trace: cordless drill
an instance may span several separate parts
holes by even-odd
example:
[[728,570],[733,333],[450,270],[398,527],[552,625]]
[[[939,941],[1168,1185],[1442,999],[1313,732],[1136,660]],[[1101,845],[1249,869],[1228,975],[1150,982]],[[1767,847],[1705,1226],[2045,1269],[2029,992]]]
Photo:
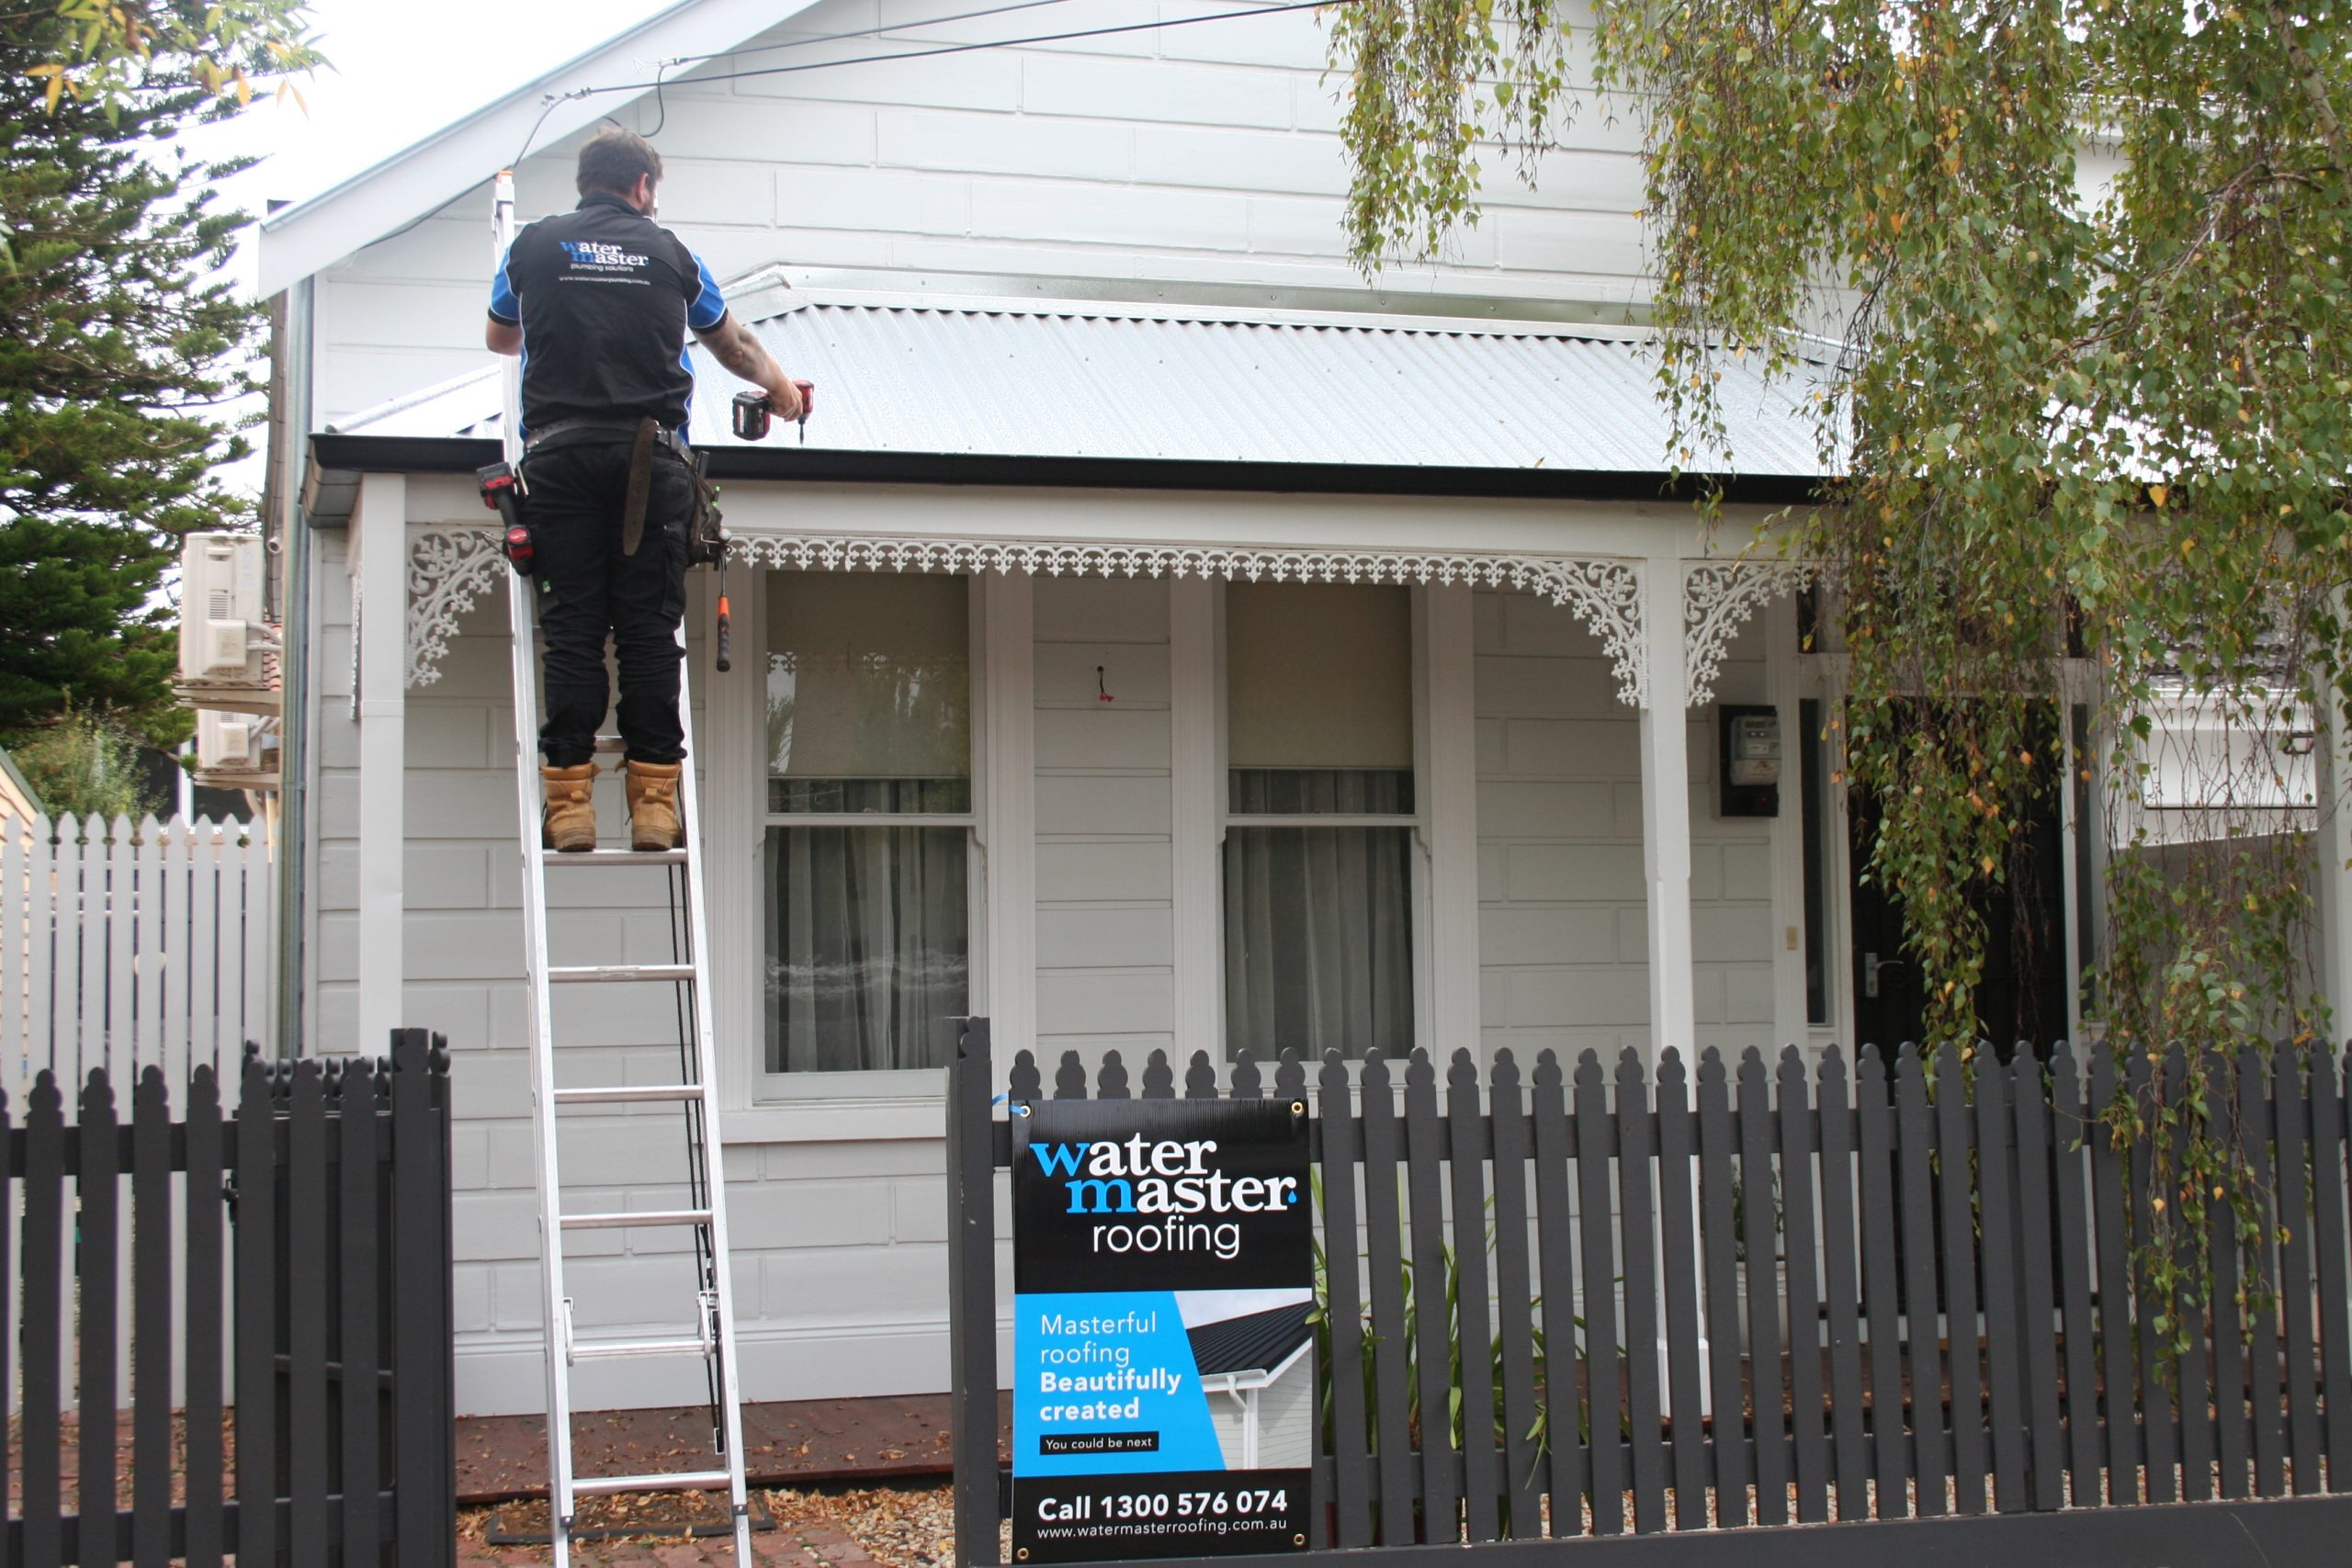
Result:
[[[732,406],[732,426],[734,434],[741,441],[753,442],[764,439],[771,430],[774,404],[772,399],[763,391],[744,391],[735,395]],[[814,384],[807,380],[796,380],[795,385],[801,394],[803,411],[798,419],[801,442],[805,444],[808,402]]]

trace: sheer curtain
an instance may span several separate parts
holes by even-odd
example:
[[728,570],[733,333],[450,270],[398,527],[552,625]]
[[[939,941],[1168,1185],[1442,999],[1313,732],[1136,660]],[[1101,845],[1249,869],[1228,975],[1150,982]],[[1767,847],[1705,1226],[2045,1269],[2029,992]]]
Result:
[[1310,825],[1314,815],[1409,814],[1412,775],[1408,771],[1235,769],[1229,776],[1229,811],[1235,815],[1300,814],[1300,827],[1235,826],[1226,832],[1225,878],[1227,1044],[1262,1056],[1289,1048],[1313,1057],[1330,1048],[1355,1058],[1375,1046],[1388,1056],[1409,1051],[1414,1042],[1409,827],[1321,827]]
[[956,827],[772,827],[766,834],[766,908],[767,1069],[773,1072],[901,1069],[941,1066],[947,1060],[947,1020],[968,1010],[967,852],[965,829]]

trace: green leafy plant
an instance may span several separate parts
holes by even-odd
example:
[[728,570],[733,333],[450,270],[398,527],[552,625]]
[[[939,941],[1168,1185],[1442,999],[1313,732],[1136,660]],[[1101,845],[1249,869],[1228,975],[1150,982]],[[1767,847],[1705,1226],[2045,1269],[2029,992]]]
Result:
[[13,758],[51,817],[137,817],[160,808],[164,803],[146,786],[137,741],[123,726],[107,716],[70,706],[63,715],[14,750]]

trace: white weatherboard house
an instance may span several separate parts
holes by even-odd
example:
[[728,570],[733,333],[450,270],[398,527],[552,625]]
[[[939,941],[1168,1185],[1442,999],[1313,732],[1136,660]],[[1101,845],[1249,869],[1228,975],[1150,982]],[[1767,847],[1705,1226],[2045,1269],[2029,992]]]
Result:
[[[703,359],[693,438],[712,447],[737,551],[732,672],[712,667],[712,584],[698,573],[688,611],[744,1390],[763,1399],[938,1391],[948,1379],[941,1093],[949,1015],[989,1014],[1000,1052],[1170,1052],[1683,1048],[1903,1037],[1917,1022],[1887,909],[1853,886],[1845,812],[1811,720],[1837,691],[1835,658],[1801,652],[1797,570],[1737,558],[1755,520],[1811,489],[1815,446],[1791,390],[1728,384],[1730,506],[1712,538],[1666,481],[1668,444],[1645,345],[1634,133],[1589,112],[1544,164],[1540,195],[1505,185],[1452,258],[1364,283],[1345,262],[1336,85],[1308,12],[921,56],[922,50],[1232,11],[1234,0],[1089,0],[936,26],[937,0],[688,0],[346,184],[269,219],[261,256],[281,317],[274,513],[288,578],[287,897],[300,923],[303,1048],[376,1050],[395,1025],[444,1030],[456,1048],[458,1403],[474,1414],[538,1409],[541,1346],[503,582],[471,470],[493,458],[498,389],[481,341],[492,176],[546,114],[517,175],[525,220],[570,206],[573,151],[604,115],[650,134],[667,160],[660,215],[703,254],[789,368],[820,383],[818,417],[746,449],[724,431],[731,378]],[[2066,962],[2091,952],[2099,835],[2078,795],[2049,825],[2054,957],[2006,981],[2021,1032],[2071,1032]],[[668,997],[637,1010],[600,999],[555,1021],[574,1082],[670,1077]],[[580,1128],[565,1168],[605,1172],[612,1206],[676,1207],[675,1118],[617,1114]],[[639,1327],[669,1232],[594,1231],[569,1271],[583,1330]],[[553,938],[572,963],[654,960],[670,951],[665,907],[559,904]],[[687,1374],[600,1365],[576,1374],[581,1405],[675,1402]],[[2340,933],[2329,990],[2352,995]]]

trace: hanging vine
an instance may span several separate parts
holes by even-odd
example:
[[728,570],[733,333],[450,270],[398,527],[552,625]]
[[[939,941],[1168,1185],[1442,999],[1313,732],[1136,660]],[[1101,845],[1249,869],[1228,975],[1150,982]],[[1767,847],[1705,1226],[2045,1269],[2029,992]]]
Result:
[[1590,169],[1545,153],[1624,120],[1638,129],[1659,393],[1676,418],[1676,467],[1730,468],[1716,388],[1727,359],[1757,357],[1811,409],[1827,483],[1823,502],[1770,518],[1761,540],[1817,564],[1824,650],[1843,655],[1844,701],[1828,720],[1843,779],[1873,806],[1866,875],[1898,902],[1927,994],[1927,1043],[1976,1045],[1988,955],[1987,899],[2036,890],[2031,823],[2070,791],[2107,917],[2076,978],[2086,1016],[2122,1063],[2190,1042],[2189,1070],[2102,1108],[2107,1134],[2149,1153],[2151,1223],[2134,1243],[2171,1335],[2187,1344],[2183,1308],[2211,1301],[2207,1227],[2258,1224],[2250,1168],[2232,1131],[2236,1074],[2210,1065],[2270,1035],[2314,1045],[2334,1027],[2316,953],[2314,826],[2345,803],[2346,760],[2320,744],[2352,696],[2342,595],[2352,576],[2352,294],[2345,272],[2352,220],[2352,5],[2223,6],[2206,0],[1362,0],[1329,14],[1335,74],[1345,74],[1352,248],[1361,266],[1442,253],[1487,189],[1480,155],[1509,152],[1527,181]]

